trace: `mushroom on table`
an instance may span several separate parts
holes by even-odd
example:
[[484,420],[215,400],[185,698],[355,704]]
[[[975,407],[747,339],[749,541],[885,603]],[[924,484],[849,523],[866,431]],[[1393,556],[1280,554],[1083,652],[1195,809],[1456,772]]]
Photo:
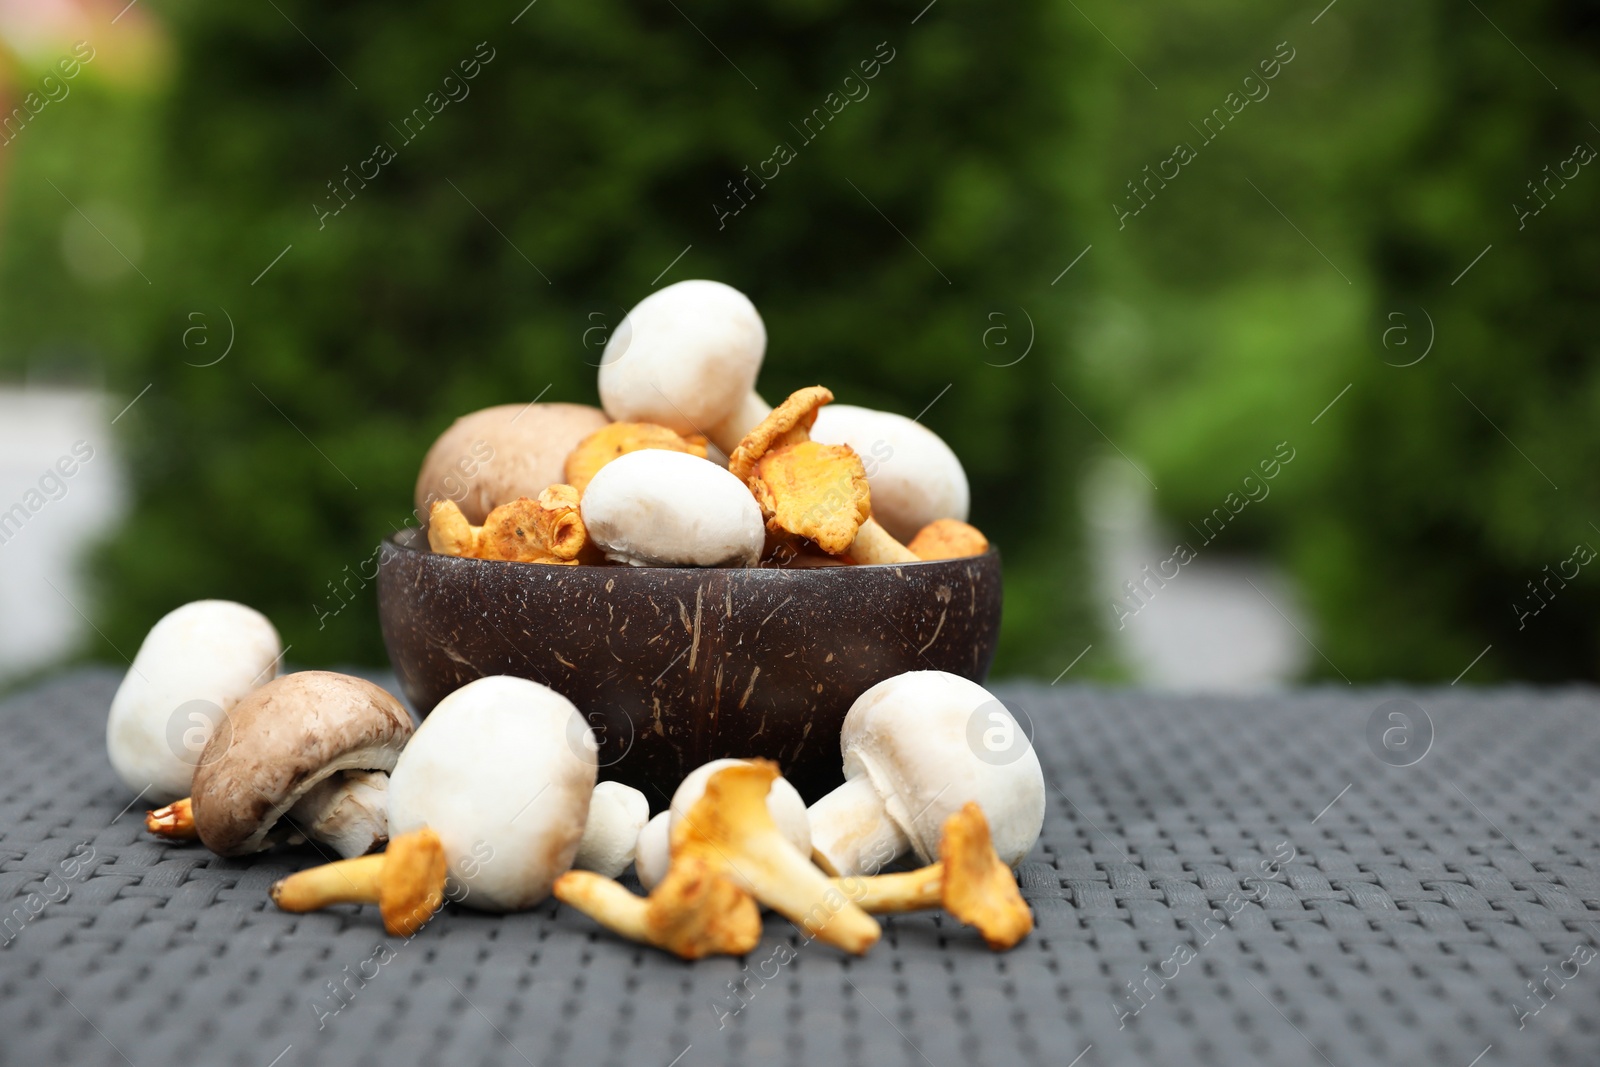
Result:
[[201,755],[189,798],[149,813],[146,826],[159,836],[174,838],[197,836],[206,847],[223,856],[243,856],[296,837],[328,844],[342,856],[362,856],[388,839],[387,802],[388,775],[413,730],[410,716],[393,696],[365,679],[324,671],[305,671],[282,676],[247,695],[229,713],[227,728],[214,732]]
[[1041,830],[1045,804],[1044,780],[1037,755],[1008,709],[976,682],[943,671],[913,671],[884,680],[863,693],[847,712],[840,735],[845,782],[809,808],[815,858],[831,873],[842,876],[878,873],[889,862],[911,851],[928,864],[938,855],[940,835],[947,819],[971,800],[981,807],[992,833],[994,848],[1005,865],[1014,867],[1031,850]]
[[[715,773],[727,767],[748,762],[740,759],[723,758],[708,762],[686,776],[672,796],[667,809],[651,820],[640,833],[637,848],[636,873],[643,887],[650,890],[669,870],[671,835],[675,826],[691,811],[704,794],[708,782]],[[767,795],[766,804],[773,821],[783,835],[801,855],[809,856],[812,848],[808,814],[803,798],[787,780],[780,776],[774,780]]]
[[683,435],[702,434],[726,454],[770,409],[753,390],[766,348],[766,330],[759,314],[744,293],[720,282],[688,279],[655,291],[632,308],[608,340],[599,368],[598,385],[602,405],[613,420],[657,423]]
[[641,791],[616,781],[601,781],[594,788],[582,837],[572,864],[573,868],[592,871],[608,878],[616,878],[635,862],[637,843],[649,817],[649,802]]
[[[776,765],[767,760],[734,760],[710,773],[702,794],[671,830],[670,867],[648,897],[641,900],[621,887],[586,872],[570,872],[557,881],[556,896],[617,932],[685,954],[683,949],[660,936],[663,927],[678,929],[671,921],[671,901],[677,897],[676,879],[697,882],[709,877],[726,881],[755,902],[767,905],[803,928],[807,934],[856,954],[865,953],[880,937],[881,929],[790,842],[775,823],[766,802],[769,789],[779,776]],[[759,919],[752,936],[746,919],[739,919],[738,928],[749,936],[743,941],[736,937],[706,950],[740,954],[752,948],[759,935]],[[705,928],[705,916],[692,916],[681,924],[694,931]],[[739,906],[745,916],[755,914],[753,904]]]
[[937,862],[914,871],[840,878],[833,880],[859,907],[871,914],[897,913],[941,907],[964,923],[977,928],[990,948],[998,951],[1013,947],[1034,928],[1031,912],[1023,900],[1011,870],[994,851],[987,821],[981,808],[971,800],[944,821]]
[[[597,776],[594,735],[572,703],[539,682],[496,675],[469,683],[440,701],[399,756],[389,781],[390,848],[411,848],[436,836],[445,861],[425,893],[411,892],[412,899],[442,901],[447,873],[460,888],[450,899],[482,911],[503,912],[528,908],[546,898],[555,879],[570,867],[583,835]],[[377,856],[309,869],[286,878],[274,888],[274,900],[287,910],[304,911],[351,901],[380,903],[389,871]],[[353,866],[366,890],[354,898],[348,888]]]
[[110,705],[106,731],[107,753],[115,773],[129,789],[158,804],[188,795],[197,762],[209,738],[224,727],[225,715],[240,699],[275,676],[283,653],[279,637],[271,623],[256,610],[230,601],[206,600],[187,603],[160,619],[144,640]]

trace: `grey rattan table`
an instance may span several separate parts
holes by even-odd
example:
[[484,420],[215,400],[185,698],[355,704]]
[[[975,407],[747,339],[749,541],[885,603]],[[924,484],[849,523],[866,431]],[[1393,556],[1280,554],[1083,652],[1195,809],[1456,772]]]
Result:
[[1600,820],[1596,817],[1600,697],[1590,690],[1394,691],[1323,689],[1244,701],[1018,685],[998,690],[1033,721],[1051,798],[1041,843],[1018,875],[1039,927],[1015,952],[994,956],[968,931],[932,915],[892,919],[872,955],[851,960],[769,916],[764,944],[750,958],[685,964],[599,933],[585,917],[553,905],[506,918],[450,909],[409,943],[385,938],[372,908],[292,917],[268,905],[266,886],[316,856],[298,851],[235,862],[149,840],[104,759],[102,725],[116,675],[91,671],[64,677],[0,705],[0,1062],[7,1064],[479,1064],[934,1064],[1273,1064],[1498,1065],[1600,1063]]

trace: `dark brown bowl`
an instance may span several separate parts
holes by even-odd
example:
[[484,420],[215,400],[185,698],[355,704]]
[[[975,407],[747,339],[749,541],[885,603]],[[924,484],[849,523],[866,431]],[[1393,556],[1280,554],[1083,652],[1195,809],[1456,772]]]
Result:
[[640,788],[658,811],[687,773],[713,758],[763,756],[775,760],[809,802],[842,781],[839,733],[846,712],[859,694],[885,678],[910,670],[939,669],[982,682],[994,655],[1002,606],[1000,554],[902,565],[794,568],[640,568],[624,566],[554,566],[460,558],[431,553],[417,530],[390,537],[381,556],[377,595],[384,640],[404,692],[418,712],[425,715],[447,694],[479,677],[507,674],[543,682],[575,702],[600,738],[601,775]]

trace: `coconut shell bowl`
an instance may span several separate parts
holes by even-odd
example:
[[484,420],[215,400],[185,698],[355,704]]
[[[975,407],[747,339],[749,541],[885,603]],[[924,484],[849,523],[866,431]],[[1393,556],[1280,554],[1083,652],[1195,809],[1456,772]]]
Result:
[[600,744],[601,775],[641,789],[659,811],[687,773],[715,758],[760,756],[775,760],[809,802],[842,782],[839,730],[852,701],[877,682],[910,670],[943,670],[982,683],[995,653],[1002,603],[999,553],[907,564],[815,567],[697,568],[545,565],[433,554],[419,531],[409,529],[389,538],[381,555],[377,594],[383,637],[403,691],[419,714],[425,715],[447,694],[480,677],[505,674],[543,682],[571,700],[588,719]]

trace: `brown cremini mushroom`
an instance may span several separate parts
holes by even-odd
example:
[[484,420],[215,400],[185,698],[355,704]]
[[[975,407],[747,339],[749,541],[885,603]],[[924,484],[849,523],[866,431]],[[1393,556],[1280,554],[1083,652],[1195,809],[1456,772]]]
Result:
[[917,562],[919,558],[888,534],[871,516],[870,492],[860,458],[849,446],[812,443],[808,434],[820,408],[834,398],[830,390],[820,385],[797,390],[745,436],[729,457],[729,471],[750,486],[770,530],[810,538],[832,554],[846,556],[857,563],[870,564]]
[[611,421],[604,412],[589,406],[565,403],[504,404],[459,417],[431,446],[421,467],[414,494],[418,521],[425,519],[436,501],[456,501],[469,523],[481,524],[493,508],[521,497],[536,497],[545,487],[561,482],[566,458],[581,440]]
[[989,947],[997,952],[1016,946],[1033,928],[1032,915],[1017,886],[1014,876],[994,850],[987,821],[979,805],[970,801],[945,821],[937,863],[913,871],[833,880],[862,910],[875,914],[896,913],[941,907],[959,920],[978,929]]
[[447,500],[435,502],[430,513],[428,534],[430,548],[437,553],[483,559],[573,565],[587,542],[587,533],[579,509],[579,492],[569,485],[555,484],[543,489],[536,500],[523,497],[492,509],[482,526],[472,526],[455,502]]
[[674,861],[663,879],[642,899],[616,882],[589,871],[575,870],[563,874],[554,884],[553,896],[622,936],[663,949],[690,961],[714,954],[743,955],[755,949],[763,929],[755,899],[700,858],[684,856]]
[[330,845],[343,857],[361,856],[387,841],[387,775],[413,731],[410,716],[392,695],[366,680],[331,672],[309,671],[285,675],[255,690],[231,709],[225,727],[213,733],[198,761],[191,796],[146,814],[147,830],[172,841],[196,838],[218,855],[239,856],[262,850],[283,839],[309,839]]
[[384,853],[353,858],[304,870],[274,883],[269,892],[273,902],[284,911],[302,913],[341,903],[377,903],[386,932],[393,936],[410,936],[419,930],[442,905],[447,872],[444,849],[437,834],[426,828],[391,839]]
[[627,453],[647,449],[657,449],[690,454],[703,459],[708,455],[706,439],[697,434],[684,437],[668,427],[646,422],[614,422],[583,439],[565,460],[564,481],[581,495],[591,479],[604,465]]
[[988,550],[989,543],[986,537],[976,528],[962,521],[947,518],[934,521],[922,528],[906,547],[922,560],[947,559],[981,555]]

